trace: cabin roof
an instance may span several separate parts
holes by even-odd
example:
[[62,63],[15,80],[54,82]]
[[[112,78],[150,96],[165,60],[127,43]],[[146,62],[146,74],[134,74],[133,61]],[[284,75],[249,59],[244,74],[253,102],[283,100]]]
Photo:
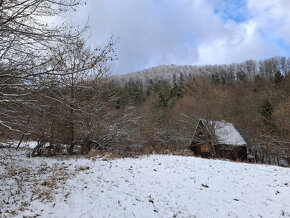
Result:
[[247,144],[241,135],[232,123],[224,122],[215,122],[215,129],[216,135],[220,144],[234,145],[238,146],[242,146]]
[[[233,145],[238,146],[246,146],[247,144],[239,132],[232,123],[227,122],[215,121],[209,121],[209,123],[214,125],[215,133],[215,134],[217,138],[217,144]],[[201,119],[198,124],[199,126],[200,124],[200,122],[204,124],[205,124],[206,120]]]

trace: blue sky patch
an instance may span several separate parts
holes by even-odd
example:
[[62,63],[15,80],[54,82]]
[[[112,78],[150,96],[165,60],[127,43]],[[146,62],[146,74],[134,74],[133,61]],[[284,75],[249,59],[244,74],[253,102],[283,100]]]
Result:
[[222,19],[226,21],[228,20],[232,20],[236,22],[236,23],[240,23],[245,21],[249,19],[250,17],[250,13],[247,7],[247,1],[245,0],[219,0],[215,3],[217,3],[215,7],[215,13],[219,15]]

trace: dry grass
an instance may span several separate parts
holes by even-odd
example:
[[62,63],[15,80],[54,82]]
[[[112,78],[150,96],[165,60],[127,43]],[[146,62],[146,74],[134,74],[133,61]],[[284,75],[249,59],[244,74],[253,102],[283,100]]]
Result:
[[105,151],[94,149],[89,152],[86,156],[88,158],[94,161],[98,159],[100,159],[104,161],[109,161],[121,158],[137,158],[141,156],[148,155],[156,154],[163,155],[168,155],[189,156],[193,156],[193,152],[183,148],[177,148],[173,146],[168,146],[165,150],[164,146],[160,145],[153,145],[149,146],[144,146],[140,148],[134,150],[132,149],[118,149],[109,151]]
[[56,183],[56,178],[54,177],[49,180],[46,180],[41,183],[41,185],[46,186],[50,188],[56,188],[57,182]]
[[43,190],[45,191],[41,191],[39,194],[38,199],[41,199],[43,201],[48,201],[50,202],[54,200],[55,199],[54,192],[53,194],[52,190]]
[[29,170],[27,168],[21,167],[19,168],[12,168],[7,171],[7,174],[11,176],[15,176],[20,174],[27,173]]
[[91,168],[88,166],[82,166],[80,167],[79,167],[78,171],[82,171],[89,170]]
[[102,159],[104,161],[108,161],[121,158],[125,157],[121,155],[114,152],[107,151],[103,151],[95,149],[93,149],[85,156],[88,158],[94,161],[98,159]]

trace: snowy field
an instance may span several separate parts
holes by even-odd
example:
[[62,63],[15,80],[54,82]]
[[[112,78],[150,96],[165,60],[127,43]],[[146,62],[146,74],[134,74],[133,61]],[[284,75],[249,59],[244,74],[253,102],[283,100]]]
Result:
[[92,160],[80,158],[67,159],[55,158],[30,158],[25,156],[26,150],[22,149],[11,157],[9,149],[0,149],[1,159],[5,161],[6,167],[1,164],[0,169],[1,178],[0,185],[0,217],[20,217],[29,216],[54,217],[180,217],[290,217],[290,169],[273,166],[248,164],[217,160],[211,160],[191,157],[156,155],[112,160],[100,159]]

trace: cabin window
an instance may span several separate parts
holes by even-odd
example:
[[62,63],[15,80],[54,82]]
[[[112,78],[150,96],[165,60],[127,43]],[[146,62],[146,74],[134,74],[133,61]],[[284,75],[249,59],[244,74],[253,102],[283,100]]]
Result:
[[201,145],[201,152],[204,153],[209,153],[210,152],[209,147],[208,145]]

